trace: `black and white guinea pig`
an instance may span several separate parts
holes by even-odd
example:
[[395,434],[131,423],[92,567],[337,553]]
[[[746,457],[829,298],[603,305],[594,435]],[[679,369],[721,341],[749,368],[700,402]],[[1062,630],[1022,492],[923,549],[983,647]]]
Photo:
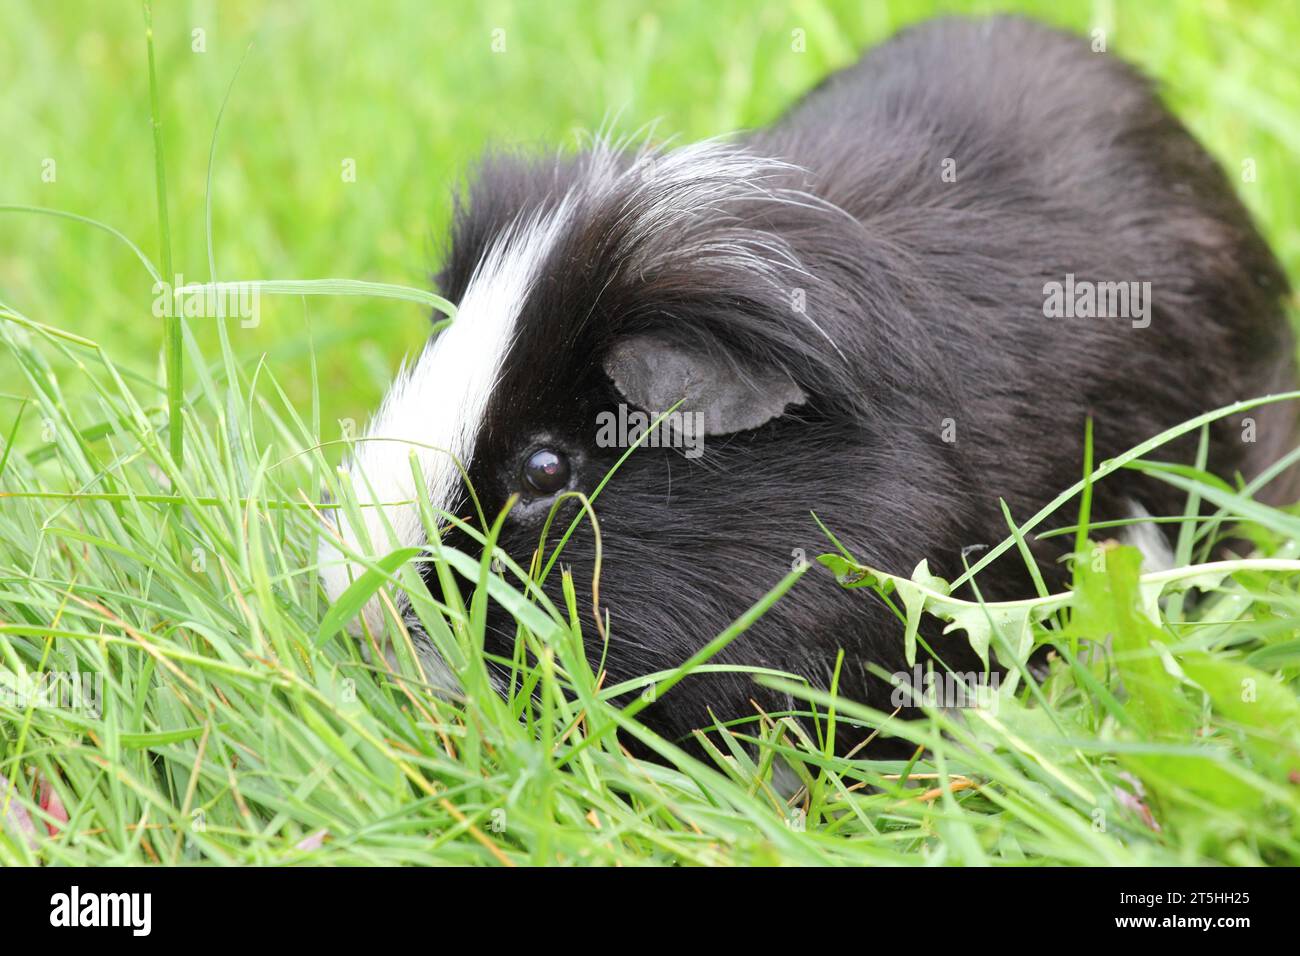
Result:
[[[604,554],[598,600],[608,616],[607,684],[680,665],[789,572],[793,560],[831,550],[811,511],[864,563],[906,576],[922,558],[948,580],[960,574],[962,549],[999,542],[1009,533],[998,500],[1023,520],[1081,476],[1086,417],[1093,416],[1098,462],[1209,409],[1288,387],[1294,347],[1281,304],[1288,282],[1223,173],[1131,67],[1079,39],[1021,19],[941,20],[907,30],[820,84],[768,129],[668,150],[603,143],[565,158],[488,155],[458,205],[440,290],[459,312],[398,378],[367,431],[349,466],[362,501],[408,501],[422,495],[451,515],[472,515],[458,458],[490,520],[517,494],[499,541],[526,568],[557,493],[593,490],[627,448],[601,438],[601,425],[633,412],[661,413],[683,399],[679,447],[639,447],[617,471],[596,502]],[[823,689],[843,648],[842,693],[886,710],[890,687],[865,669],[906,670],[899,622],[881,602],[816,567],[715,661],[794,671]],[[788,705],[743,673],[710,673],[685,680],[645,712],[647,724],[673,739],[722,719]],[[1212,471],[1252,476],[1292,445],[1288,405],[1254,411],[1253,442],[1237,419],[1215,424],[1208,452]],[[1182,513],[1181,492],[1124,470],[1095,488],[1093,520]],[[427,544],[415,506],[365,509],[369,538],[386,553],[385,520],[405,547]],[[979,575],[986,599],[1028,597],[1032,586],[1014,550]],[[561,554],[588,608],[596,542],[585,520]],[[1067,535],[1033,543],[1050,587],[1065,586]],[[453,684],[402,595],[396,597],[434,682]],[[965,638],[928,633],[928,642],[952,667],[971,669]],[[510,659],[515,627],[494,606],[486,651]],[[337,598],[351,571],[331,545],[323,554],[325,586]],[[1196,436],[1161,451],[1164,459],[1193,460]],[[413,488],[410,451],[415,448],[429,487]],[[471,538],[451,529],[445,542],[477,554]],[[601,655],[600,635],[588,620],[589,653]],[[357,530],[343,522],[342,538],[359,549]],[[364,615],[383,633],[378,606]],[[1165,543],[1150,524],[1146,543]]]

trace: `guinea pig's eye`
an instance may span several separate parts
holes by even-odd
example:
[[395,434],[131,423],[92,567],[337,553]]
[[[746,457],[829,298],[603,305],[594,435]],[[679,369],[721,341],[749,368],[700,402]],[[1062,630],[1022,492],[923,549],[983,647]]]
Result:
[[570,475],[570,465],[566,456],[561,452],[548,448],[540,448],[530,454],[524,462],[522,472],[525,483],[536,492],[547,495],[560,491],[567,486]]

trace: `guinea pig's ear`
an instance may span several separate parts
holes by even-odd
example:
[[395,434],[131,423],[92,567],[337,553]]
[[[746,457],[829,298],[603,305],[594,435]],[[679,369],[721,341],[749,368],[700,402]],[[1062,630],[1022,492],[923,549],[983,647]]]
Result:
[[718,435],[753,429],[783,415],[787,406],[805,403],[808,395],[781,369],[754,363],[737,364],[727,358],[650,335],[633,335],[617,342],[606,356],[604,368],[620,394],[630,404],[655,415],[668,410],[681,400],[678,412],[702,412],[706,435]]

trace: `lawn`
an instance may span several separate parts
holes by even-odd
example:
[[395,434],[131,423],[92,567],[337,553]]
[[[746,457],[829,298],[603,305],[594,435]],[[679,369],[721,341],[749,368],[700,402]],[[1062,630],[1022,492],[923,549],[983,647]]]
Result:
[[[1300,864],[1300,518],[1253,502],[1250,490],[1190,470],[1167,476],[1218,516],[1180,523],[1179,570],[1139,579],[1136,552],[1104,544],[1114,529],[1093,529],[1071,595],[1017,608],[965,604],[833,559],[869,600],[903,597],[955,622],[953,641],[984,634],[1016,665],[997,706],[905,724],[797,685],[790,689],[819,717],[814,736],[784,714],[715,731],[706,762],[650,735],[579,654],[581,614],[529,597],[517,574],[491,572],[493,596],[517,613],[531,694],[493,695],[481,658],[483,590],[450,607],[423,606],[438,640],[464,657],[463,699],[430,695],[408,653],[395,671],[373,665],[340,625],[387,576],[414,585],[411,567],[384,560],[334,612],[325,606],[315,565],[322,508],[351,506],[332,471],[405,355],[428,337],[432,284],[453,188],[487,144],[575,145],[582,130],[644,127],[686,141],[765,123],[824,75],[902,26],[939,13],[1019,9],[1083,33],[1102,28],[1109,48],[1157,77],[1168,102],[1226,167],[1293,279],[1300,278],[1300,73],[1293,64],[1300,9],[1288,1],[1193,3],[662,2],[657,4],[164,2],[154,12],[155,91],[166,182],[157,173],[145,20],[138,5],[6,2],[0,40],[0,426],[0,772],[0,860],[5,863],[624,863]],[[154,272],[187,280],[267,280],[257,323],[206,319],[169,323],[154,314]],[[834,756],[834,726],[885,723],[919,748],[907,763]],[[1258,550],[1232,564],[1204,568],[1212,537],[1239,522]],[[1077,494],[1030,530],[1068,529],[1081,517]],[[1023,635],[1056,648],[1047,671],[1024,669]],[[659,753],[659,762],[634,761],[615,742],[617,728]],[[169,417],[168,381],[183,394],[183,430]],[[774,599],[818,567],[770,582]],[[773,784],[775,767],[800,780],[793,796]],[[686,669],[646,677],[665,694]],[[1096,634],[1117,635],[1106,656],[1088,652]],[[480,571],[469,557],[446,556],[471,579]],[[743,621],[713,642],[743,640]]]

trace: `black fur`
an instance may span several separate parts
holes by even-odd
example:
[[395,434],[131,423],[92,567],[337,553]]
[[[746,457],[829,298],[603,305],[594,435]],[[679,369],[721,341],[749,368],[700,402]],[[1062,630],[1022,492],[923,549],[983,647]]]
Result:
[[[605,554],[599,600],[610,616],[607,683],[674,667],[731,623],[790,569],[796,548],[812,557],[831,548],[809,515],[814,509],[856,556],[885,570],[908,575],[921,558],[949,580],[960,573],[962,548],[999,542],[1008,532],[997,499],[1022,520],[1080,477],[1085,418],[1093,415],[1097,461],[1211,408],[1288,387],[1294,349],[1281,306],[1287,280],[1218,166],[1156,98],[1147,81],[1113,55],[1092,53],[1084,41],[1022,19],[936,21],[904,32],[821,84],[774,125],[737,141],[744,149],[800,167],[765,174],[766,199],[718,186],[725,200],[663,233],[629,234],[646,192],[633,181],[598,199],[587,196],[522,309],[522,326],[478,440],[470,475],[489,515],[520,489],[519,462],[530,449],[549,442],[568,450],[576,464],[573,486],[589,492],[622,452],[594,444],[596,414],[620,401],[601,364],[612,344],[633,333],[654,333],[743,366],[779,367],[807,393],[809,401],[759,429],[710,439],[696,461],[670,449],[642,448],[631,456],[597,501]],[[815,568],[720,659],[793,671],[825,688],[839,648],[846,652],[842,692],[888,710],[888,686],[866,675],[865,662],[903,670],[901,625],[868,593],[843,590],[824,569]],[[489,157],[459,210],[441,289],[456,302],[489,243],[520,213],[582,196],[594,160],[582,154],[561,161]],[[649,724],[673,739],[709,722],[787,705],[742,674],[690,678],[647,712]],[[1151,282],[1153,309],[1149,328],[1135,329],[1127,319],[1044,318],[1044,285],[1068,274],[1094,281]],[[1222,421],[1212,430],[1211,468],[1224,476],[1258,471],[1292,443],[1291,413],[1276,406],[1258,415],[1259,441],[1243,444],[1239,421]],[[1094,519],[1127,518],[1130,499],[1157,515],[1181,512],[1181,494],[1125,471],[1095,489]],[[550,502],[525,499],[506,525],[502,544],[526,566]],[[982,594],[1000,600],[1030,593],[1021,560],[1012,552],[980,576]],[[778,257],[767,277],[740,266],[725,249],[761,250],[765,236],[782,239],[802,269]],[[562,555],[584,592],[593,571],[593,539],[586,523]],[[1052,587],[1065,587],[1064,538],[1035,544]],[[974,666],[964,640],[927,632],[935,648],[954,667]],[[489,651],[508,657],[514,626],[495,617]],[[1162,458],[1192,459],[1191,441],[1167,449]],[[791,308],[794,289],[805,290],[806,315]],[[596,628],[586,621],[590,653],[600,654]],[[955,160],[956,182],[941,178],[945,159]],[[945,418],[954,420],[956,442],[941,438]]]

